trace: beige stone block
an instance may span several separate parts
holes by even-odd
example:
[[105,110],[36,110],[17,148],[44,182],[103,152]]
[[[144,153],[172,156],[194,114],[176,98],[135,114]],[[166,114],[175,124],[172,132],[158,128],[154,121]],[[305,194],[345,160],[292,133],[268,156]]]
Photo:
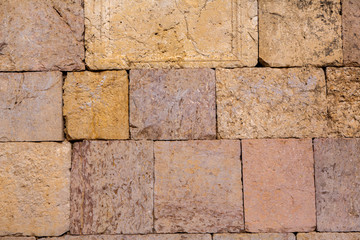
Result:
[[253,139],[253,140],[242,140],[242,149],[244,189],[245,229],[250,232],[296,232],[301,231],[305,232],[314,230],[316,225],[315,197],[314,178],[314,165],[312,145],[312,139]]
[[68,73],[64,86],[64,114],[66,122],[66,130],[67,136],[71,139],[129,139],[128,101],[128,76],[126,71],[105,71],[103,72],[80,72]]
[[61,72],[30,72],[26,73],[0,73],[0,141],[61,141],[64,139],[62,113],[62,76]]
[[358,233],[349,233],[351,232],[343,233],[323,233],[314,232],[310,233],[298,233],[297,236],[297,240],[356,240],[360,239],[360,234]]
[[342,65],[343,61],[341,25],[341,7],[340,0],[312,1],[308,0],[300,1],[268,0],[259,0],[259,54],[260,62],[267,66],[276,67],[301,66],[307,65],[324,66],[335,66]]
[[84,41],[83,37],[84,31],[84,16],[82,4],[82,0],[10,0],[1,0],[0,5],[0,71],[34,71],[57,70],[65,71],[80,70],[84,70]]
[[343,32],[343,39],[344,61],[345,66],[360,66],[360,23],[359,25],[360,19],[360,1],[356,0],[342,0],[342,16],[343,24],[342,22]]
[[246,233],[243,233],[239,234],[216,234],[213,236],[213,240],[295,240],[295,235],[291,233],[262,233],[254,234]]
[[257,0],[168,0],[150,1],[146,0],[132,1],[122,0],[116,1],[106,0],[102,1],[92,0],[85,0],[85,15],[86,63],[92,69],[127,69],[131,68],[204,67],[222,67],[255,66],[257,62],[258,33],[257,28]]
[[154,143],[155,165],[154,214],[155,220],[155,231],[159,233],[174,233],[178,232],[197,233],[238,232],[244,229],[243,216],[242,185],[241,174],[240,141],[223,140],[217,141],[202,140],[204,141],[160,141]]
[[63,237],[54,238],[48,239],[51,240],[211,240],[211,235],[209,234],[147,234],[145,235],[103,235],[73,236],[67,235]]
[[216,78],[218,131],[220,138],[283,138],[296,137],[301,138],[322,136],[326,134],[327,124],[327,115],[325,77],[322,69],[310,68],[297,68],[283,69],[261,68],[243,68],[241,69],[218,69],[216,72]]
[[0,235],[16,235],[55,236],[63,234],[69,230],[70,198],[70,179],[71,157],[71,147],[70,143],[44,143],[0,143],[0,231]]
[[151,232],[153,227],[153,143],[150,141],[86,141],[75,143],[73,147],[73,153],[71,177],[71,201],[70,230],[71,234],[143,234]]

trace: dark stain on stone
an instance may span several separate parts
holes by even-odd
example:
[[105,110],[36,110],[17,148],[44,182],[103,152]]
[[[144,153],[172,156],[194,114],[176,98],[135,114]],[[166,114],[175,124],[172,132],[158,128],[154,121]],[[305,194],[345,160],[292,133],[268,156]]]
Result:
[[312,3],[312,0],[298,0],[297,2],[297,6],[300,10],[301,9],[307,8],[312,5],[313,1]]
[[0,43],[0,55],[4,55],[2,52],[7,45],[7,43],[3,42],[4,43]]

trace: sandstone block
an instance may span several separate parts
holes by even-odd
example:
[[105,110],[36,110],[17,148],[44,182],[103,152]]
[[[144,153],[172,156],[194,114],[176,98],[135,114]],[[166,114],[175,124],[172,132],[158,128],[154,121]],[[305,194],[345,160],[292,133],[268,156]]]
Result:
[[178,139],[212,139],[216,137],[215,85],[215,72],[210,69],[179,69],[175,70],[132,70],[130,73],[130,123],[131,137],[135,139],[162,139],[167,140]]
[[80,72],[68,73],[64,86],[64,114],[66,121],[66,130],[67,134],[70,139],[129,139],[128,101],[128,77],[126,71],[105,71],[103,72]]
[[73,159],[71,177],[71,200],[70,230],[71,234],[140,234],[152,232],[153,222],[153,145],[151,141],[83,141],[85,142],[75,143],[73,147]]
[[51,238],[48,240],[211,240],[211,235],[209,234],[148,234],[146,235],[92,235],[84,236],[86,235],[78,236],[73,236],[67,235],[63,237]]
[[218,129],[219,134],[221,138],[282,138],[297,137],[302,138],[320,136],[324,135],[326,131],[326,116],[327,112],[326,99],[325,77],[322,69],[308,68],[279,69],[263,68],[244,68],[242,69],[218,69],[216,73],[216,78]]
[[327,91],[329,118],[329,135],[333,136],[356,137],[360,137],[360,68],[327,68]]
[[33,71],[56,70],[68,71],[84,69],[84,47],[83,43],[84,23],[84,17],[82,4],[83,0],[54,0],[50,1],[44,0],[2,0],[0,4],[0,43],[0,71]]
[[358,233],[322,233],[314,232],[312,233],[298,233],[297,236],[297,240],[356,240],[360,239],[360,234]]
[[348,66],[360,66],[360,24],[359,26],[360,18],[360,1],[356,0],[342,0],[342,11],[343,21],[342,25],[343,29],[343,42],[344,60],[344,64]]
[[242,141],[243,161],[244,197],[245,219],[245,230],[252,232],[286,232],[309,231],[314,230],[316,225],[314,176],[312,143],[312,139],[256,139]]
[[71,157],[71,146],[68,142],[60,143],[0,143],[0,235],[16,235],[57,236],[69,231],[70,197],[70,179]]
[[154,213],[155,219],[155,232],[162,233],[187,232],[187,233],[224,232],[238,232],[243,229],[243,215],[241,169],[240,152],[240,142],[228,140],[216,141],[203,140],[205,141],[173,141],[169,142],[163,141],[154,143],[155,165]]
[[257,47],[258,43],[257,22],[257,0],[163,0],[155,1],[141,0],[137,1],[85,0],[85,15],[86,63],[92,69],[112,69],[186,67],[216,67],[255,66],[257,62]]
[[29,72],[27,73],[0,73],[0,141],[63,141],[63,135],[62,104],[62,76],[61,72]]
[[259,54],[260,62],[267,66],[277,67],[313,65],[320,66],[333,66],[342,65],[343,61],[341,25],[341,17],[340,13],[341,9],[340,0],[314,1],[307,0],[303,1],[263,0],[259,0]]
[[215,240],[295,240],[295,235],[291,233],[262,233],[254,234],[244,233],[242,234],[215,234],[213,238]]
[[315,167],[317,219],[317,227],[318,231],[328,231],[332,232],[339,231],[360,231],[360,194],[359,190],[360,184],[360,139],[315,139],[314,145],[315,153]]

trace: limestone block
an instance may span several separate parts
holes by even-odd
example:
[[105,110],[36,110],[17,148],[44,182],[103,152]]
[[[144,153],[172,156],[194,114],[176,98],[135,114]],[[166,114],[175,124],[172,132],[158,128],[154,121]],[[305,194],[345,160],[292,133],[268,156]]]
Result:
[[211,240],[211,235],[209,234],[148,234],[144,235],[90,235],[74,236],[66,235],[63,237],[51,238],[48,240]]
[[342,16],[343,24],[342,22],[343,30],[343,41],[344,61],[345,66],[360,66],[360,23],[359,25],[360,19],[360,1],[356,0],[342,0]]
[[295,240],[295,235],[291,233],[263,233],[253,234],[247,233],[244,233],[240,234],[215,234],[213,238],[213,240]]
[[314,232],[310,233],[298,233],[297,236],[297,240],[356,240],[360,239],[360,234],[358,233],[349,233],[351,232],[345,233],[323,233]]

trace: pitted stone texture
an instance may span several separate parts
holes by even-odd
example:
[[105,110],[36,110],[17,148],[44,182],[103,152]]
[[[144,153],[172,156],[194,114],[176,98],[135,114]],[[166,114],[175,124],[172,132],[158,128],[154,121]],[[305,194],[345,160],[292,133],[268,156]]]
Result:
[[244,205],[245,211],[245,230],[252,232],[293,232],[302,231],[307,232],[315,229],[316,221],[315,202],[314,176],[312,143],[311,139],[258,139],[254,140],[242,140],[243,152]]
[[83,141],[85,142],[75,143],[73,147],[73,159],[71,177],[71,200],[70,230],[71,234],[142,234],[152,232],[153,220],[153,143],[149,141]]
[[67,235],[63,237],[53,238],[48,239],[50,240],[211,240],[211,235],[209,234],[148,234],[146,235],[103,235],[73,236]]
[[326,100],[325,77],[322,69],[310,68],[276,69],[266,68],[244,68],[240,69],[218,69],[216,73],[216,78],[218,129],[220,138],[239,138],[243,139],[248,138],[280,138],[297,137],[302,138],[323,136],[326,132],[327,123],[326,118],[327,111],[326,104]]
[[70,197],[70,179],[71,157],[71,146],[68,142],[60,143],[47,143],[0,143],[0,235],[25,235],[48,236],[57,236],[69,231]]
[[359,240],[360,238],[360,234],[358,233],[349,233],[351,232],[345,233],[322,233],[315,232],[311,233],[298,233],[297,236],[297,240]]
[[360,23],[359,25],[360,19],[360,1],[356,0],[342,0],[343,28],[343,34],[344,56],[344,64],[347,66],[360,66]]
[[203,141],[187,141],[155,142],[154,146],[155,160],[155,204],[154,208],[155,224],[155,230],[159,233],[169,233],[182,232],[193,233],[238,232],[243,230],[243,210],[241,172],[240,149],[240,142],[228,140],[214,141],[205,140]]
[[62,76],[61,72],[31,72],[27,73],[0,73],[0,141],[61,141],[64,139],[62,113]]
[[315,139],[314,145],[315,149],[315,167],[317,219],[317,230],[333,232],[340,231],[360,231],[360,194],[359,190],[360,186],[360,139]]
[[92,0],[85,0],[85,15],[86,63],[92,69],[122,69],[137,68],[200,67],[216,67],[255,66],[257,62],[258,49],[257,12],[257,0],[164,0],[152,1],[144,0],[134,1],[120,0],[116,1],[106,0],[102,1]]
[[126,71],[105,71],[103,72],[80,72],[68,73],[64,86],[64,114],[66,121],[66,130],[67,134],[70,139],[129,139],[128,101],[128,77]]
[[262,233],[254,234],[244,233],[242,234],[215,234],[213,238],[213,240],[295,240],[295,235],[291,233]]
[[85,68],[83,61],[84,59],[84,47],[83,40],[84,26],[82,0],[20,0],[1,0],[0,5],[0,71],[33,71],[56,70],[66,71],[81,70]]
[[0,237],[0,240],[36,240],[36,238],[34,237],[12,237],[6,236],[8,237]]
[[324,66],[335,66],[342,65],[343,61],[341,23],[341,17],[340,13],[341,9],[340,0],[313,1],[309,0],[283,1],[285,0],[259,0],[259,54],[260,62],[267,66],[276,67],[301,66],[307,65]]
[[164,140],[195,139],[212,139],[216,137],[215,85],[215,72],[210,69],[176,69],[171,70],[132,70],[130,73],[130,123],[131,137],[135,139],[160,139]]
[[327,92],[329,115],[329,136],[360,137],[360,68],[327,68]]

